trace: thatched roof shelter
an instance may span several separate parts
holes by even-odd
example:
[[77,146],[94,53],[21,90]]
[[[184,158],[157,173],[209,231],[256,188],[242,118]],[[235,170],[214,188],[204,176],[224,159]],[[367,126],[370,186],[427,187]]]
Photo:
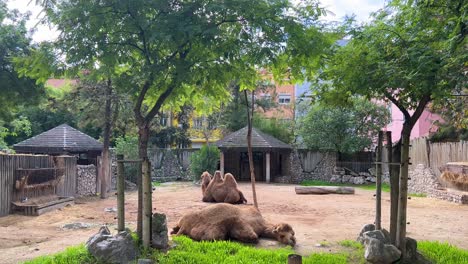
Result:
[[13,146],[13,149],[18,153],[48,154],[52,155],[73,154],[79,154],[79,158],[85,160],[90,160],[94,163],[97,156],[99,156],[103,148],[103,144],[95,139],[84,133],[66,124],[61,125],[40,134],[18,143]]
[[[252,143],[254,167],[257,180],[269,182],[275,178],[289,174],[289,159],[292,148],[291,146],[269,135],[252,128]],[[246,180],[250,179],[249,165],[247,151],[247,136],[248,128],[245,127],[228,135],[215,143],[221,151],[220,162],[220,169],[222,173],[227,172],[231,173],[239,180]]]

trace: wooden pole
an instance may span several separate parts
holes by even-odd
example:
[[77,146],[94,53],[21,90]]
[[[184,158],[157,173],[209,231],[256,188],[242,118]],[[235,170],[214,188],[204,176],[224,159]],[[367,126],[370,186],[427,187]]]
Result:
[[409,161],[409,153],[410,135],[411,129],[405,128],[404,126],[402,136],[402,143],[401,160],[402,164],[400,170],[399,194],[398,215],[397,227],[396,246],[400,249],[403,260],[406,256],[406,235],[407,213],[408,175]]
[[270,155],[271,155],[268,151],[266,154],[266,182],[269,183],[270,183],[270,176],[271,178],[270,171],[270,159],[271,161]]
[[376,154],[376,162],[377,160],[376,169],[376,207],[375,226],[376,230],[381,230],[381,198],[382,176],[382,147],[383,135],[383,131],[379,131],[378,136],[378,144]]
[[221,176],[224,177],[224,153],[222,150],[220,153],[220,166]]
[[117,161],[118,159],[117,166],[117,209],[118,227],[118,231],[120,232],[125,230],[125,193],[124,195],[125,187],[125,180],[124,182],[125,176],[123,159],[123,155],[117,155]]
[[146,157],[143,161],[142,165],[143,177],[142,181],[143,187],[143,205],[142,228],[142,240],[144,248],[149,248],[151,240],[151,229],[152,203],[152,199],[151,174],[150,170],[151,166],[149,161]]
[[302,256],[300,255],[295,254],[291,254],[289,255],[288,256],[288,264],[302,264]]
[[[394,171],[400,168],[395,166],[389,165],[396,161],[393,156],[392,135],[391,131],[386,131],[387,150],[388,162],[389,166],[390,190],[390,203],[391,201],[390,208],[390,239],[392,244],[395,245],[396,237],[397,222],[398,208],[398,204],[399,182],[398,175],[395,175]],[[397,163],[400,163],[399,159]]]

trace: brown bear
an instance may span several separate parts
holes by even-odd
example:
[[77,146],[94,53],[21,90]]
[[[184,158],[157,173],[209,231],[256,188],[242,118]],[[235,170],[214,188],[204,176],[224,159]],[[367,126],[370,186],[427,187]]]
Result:
[[209,206],[201,210],[194,211],[183,216],[170,234],[185,235],[197,241],[204,240],[210,241],[231,239],[249,243],[257,243],[259,238],[261,237],[274,239],[284,244],[294,246],[296,242],[295,234],[292,228],[289,224],[282,223],[274,225],[266,221],[255,207],[251,206],[237,206],[224,203]]
[[232,174],[228,173],[224,175],[224,181],[221,177],[221,171],[216,171],[214,176],[204,192],[202,201],[207,202],[221,202],[234,204],[238,204],[247,203],[247,201],[243,194],[238,188],[237,182]]

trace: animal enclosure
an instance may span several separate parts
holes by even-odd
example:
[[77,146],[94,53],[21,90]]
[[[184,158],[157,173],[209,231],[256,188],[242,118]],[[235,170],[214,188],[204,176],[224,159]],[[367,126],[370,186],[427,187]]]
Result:
[[8,215],[13,209],[12,205],[18,207],[24,207],[25,213],[30,214],[37,214],[52,209],[51,206],[56,207],[58,203],[71,202],[66,198],[75,196],[76,184],[76,158],[71,156],[24,155],[0,155],[0,216]]

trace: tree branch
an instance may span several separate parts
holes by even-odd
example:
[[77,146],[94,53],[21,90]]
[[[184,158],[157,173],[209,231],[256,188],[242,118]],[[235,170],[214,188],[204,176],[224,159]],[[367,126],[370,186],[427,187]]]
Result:
[[399,101],[394,98],[389,92],[384,92],[385,97],[391,101],[392,103],[396,105],[403,114],[405,118],[405,120],[409,120],[411,117],[411,116],[407,110],[407,109],[404,108],[403,105],[401,105]]

